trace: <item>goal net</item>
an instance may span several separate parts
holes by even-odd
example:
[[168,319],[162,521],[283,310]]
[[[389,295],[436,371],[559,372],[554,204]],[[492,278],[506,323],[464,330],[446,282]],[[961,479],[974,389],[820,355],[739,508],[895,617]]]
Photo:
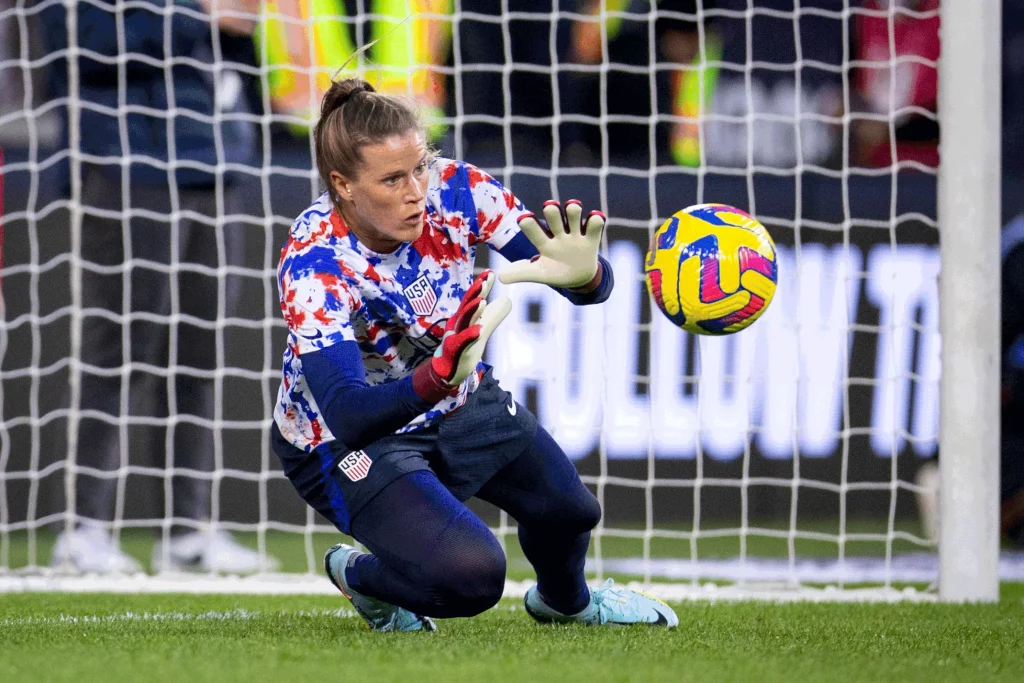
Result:
[[[220,529],[281,563],[280,573],[313,575],[338,534],[298,498],[269,447],[269,432],[286,336],[277,298],[276,265],[290,222],[322,191],[311,156],[310,118],[329,79],[355,51],[378,39],[345,68],[419,103],[439,152],[476,163],[513,189],[528,206],[575,197],[609,215],[606,252],[617,286],[606,305],[578,309],[544,286],[505,287],[516,307],[489,344],[488,356],[503,386],[538,415],[601,501],[605,516],[593,536],[589,574],[671,585],[699,595],[813,594],[811,586],[876,587],[883,598],[936,582],[940,570],[935,537],[919,514],[920,499],[934,506],[940,395],[938,172],[938,3],[873,0],[745,0],[529,2],[287,0],[214,4],[224,32],[206,32],[208,52],[179,53],[184,34],[207,15],[201,2],[79,2],[0,0],[0,127],[3,255],[0,342],[0,579],[51,578],[50,553],[58,534],[83,521],[85,508],[148,568],[153,544],[177,526]],[[764,222],[779,247],[779,291],[761,321],[734,337],[699,338],[685,334],[653,309],[643,286],[642,263],[652,231],[678,209],[706,201],[738,206]],[[509,516],[471,502],[509,549],[511,579],[529,577]],[[90,344],[90,318],[117,326],[115,363],[102,364]],[[131,233],[141,224],[170,234],[170,256],[147,255]],[[179,400],[189,379],[212,392],[208,415],[189,414]],[[157,127],[173,140],[162,156],[139,144],[138,126]],[[209,238],[209,258],[184,253],[185,225]],[[109,482],[110,500],[82,504],[85,480]],[[105,53],[81,29],[98,21],[113,32]],[[187,146],[182,128],[213,130],[205,152]],[[108,412],[93,403],[97,376],[113,387]],[[205,291],[208,320],[189,309],[189,291]],[[97,224],[120,257],[96,256]],[[294,577],[260,577],[267,586],[314,585]],[[212,108],[188,99],[188,81],[212,97]],[[190,174],[209,176],[206,200],[197,200]],[[118,289],[109,311],[101,302],[103,282]],[[202,360],[191,350],[198,335],[210,342]],[[183,441],[210,457],[182,458]],[[178,499],[190,490],[207,499],[189,506]],[[112,179],[109,192],[95,188],[98,173]],[[153,578],[125,585],[144,591]]]

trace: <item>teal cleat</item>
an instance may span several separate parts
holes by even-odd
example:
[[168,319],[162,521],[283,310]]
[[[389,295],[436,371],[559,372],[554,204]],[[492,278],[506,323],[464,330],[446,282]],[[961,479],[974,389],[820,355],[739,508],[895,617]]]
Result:
[[537,621],[543,623],[582,623],[592,625],[620,625],[645,624],[675,628],[680,621],[673,609],[661,600],[642,592],[623,587],[615,587],[613,579],[609,578],[601,588],[591,590],[591,602],[584,610],[574,615],[563,615],[544,603],[535,585],[525,594],[524,603],[527,613]]
[[356,611],[361,615],[372,630],[381,632],[400,631],[436,631],[437,627],[430,618],[417,615],[409,611],[378,599],[362,595],[349,587],[345,578],[344,569],[352,564],[362,553],[354,547],[344,544],[337,544],[328,550],[324,558],[324,567],[329,579],[351,602]]

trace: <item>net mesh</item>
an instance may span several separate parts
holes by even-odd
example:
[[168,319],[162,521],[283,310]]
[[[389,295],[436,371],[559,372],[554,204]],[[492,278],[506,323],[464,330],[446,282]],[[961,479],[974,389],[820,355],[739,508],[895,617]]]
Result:
[[[575,308],[543,286],[509,287],[516,309],[491,340],[488,356],[505,388],[536,412],[601,500],[606,515],[594,536],[591,571],[650,580],[881,584],[935,578],[932,542],[917,520],[915,476],[936,450],[939,363],[934,139],[937,5],[844,0],[544,3],[503,1],[493,7],[461,2],[264,2],[257,18],[241,2],[216,5],[220,19],[256,22],[255,40],[213,31],[207,57],[174,52],[181,20],[204,21],[203,7],[186,3],[86,2],[56,25],[48,20],[61,3],[0,0],[0,119],[4,318],[0,330],[0,571],[35,574],[47,565],[56,534],[79,521],[83,478],[113,481],[108,527],[126,548],[146,557],[154,541],[180,528],[220,528],[282,562],[286,571],[315,572],[334,531],[296,497],[269,447],[270,416],[278,387],[285,331],[277,300],[276,262],[290,222],[320,192],[308,123],[327,81],[354,50],[382,37],[346,67],[420,103],[440,152],[478,164],[513,189],[528,206],[574,197],[609,214],[606,253],[618,278],[615,293],[603,307]],[[688,205],[710,201],[737,205],[764,222],[779,246],[779,293],[762,320],[741,335],[715,339],[686,336],[652,308],[644,289],[642,260],[651,234],[669,215]],[[93,364],[83,328],[91,317],[118,326],[119,362]],[[82,429],[90,421],[115,427],[113,467],[91,466]],[[164,128],[171,142],[166,160],[131,145],[138,114]],[[77,31],[95,12],[110,13],[117,50],[100,54]],[[135,104],[135,69],[162,70],[165,108]],[[202,159],[176,148],[176,125],[203,123],[215,132]],[[100,221],[113,231],[124,258],[108,263],[91,260],[87,243]],[[212,381],[210,413],[184,413],[178,399],[188,378]],[[167,233],[166,258],[137,253],[131,226],[148,223]],[[133,53],[131,23],[140,11],[161,21],[160,44]],[[88,405],[84,375],[111,379],[117,407],[109,414]],[[110,115],[122,154],[100,152],[87,112]],[[184,77],[206,80],[217,97],[208,113],[180,98]],[[134,172],[145,165],[167,191],[168,206],[146,205]],[[91,95],[97,64],[117,75],[116,101],[101,103]],[[98,276],[121,285],[115,310],[88,305]],[[514,521],[494,510],[474,506],[515,554]],[[213,189],[201,200],[182,177],[189,171],[213,173]],[[89,184],[98,166],[120,177],[110,198]],[[182,441],[209,445],[209,465],[181,457]],[[209,317],[196,314],[185,299],[198,286],[209,292]],[[187,229],[208,236],[203,258],[187,253]],[[166,343],[163,357],[140,348],[147,329]],[[204,361],[194,361],[195,335],[211,335]],[[251,129],[252,155],[240,155],[239,126]]]

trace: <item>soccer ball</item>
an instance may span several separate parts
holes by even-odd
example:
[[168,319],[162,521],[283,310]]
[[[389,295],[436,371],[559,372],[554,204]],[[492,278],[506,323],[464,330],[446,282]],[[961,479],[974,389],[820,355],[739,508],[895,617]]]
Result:
[[773,298],[777,282],[777,258],[775,245],[767,231],[756,219],[738,208],[720,204],[704,204],[690,207],[675,213],[654,234],[645,263],[645,272],[648,291],[658,307],[674,324],[689,332],[708,335],[726,335],[745,329],[761,315]]

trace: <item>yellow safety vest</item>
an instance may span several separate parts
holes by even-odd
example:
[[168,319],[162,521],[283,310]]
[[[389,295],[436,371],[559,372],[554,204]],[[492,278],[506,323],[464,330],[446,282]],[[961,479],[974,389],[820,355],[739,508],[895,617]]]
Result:
[[706,34],[704,55],[698,54],[688,68],[678,70],[673,74],[672,85],[674,94],[673,99],[673,115],[684,119],[673,124],[671,135],[671,148],[673,157],[677,164],[697,168],[701,163],[700,134],[701,119],[708,109],[716,87],[719,70],[717,64],[721,59],[722,51],[721,41],[712,33]]
[[[688,68],[681,68],[673,74],[671,83],[672,95],[672,114],[685,120],[673,124],[670,139],[673,158],[679,165],[695,167],[701,164],[700,135],[700,119],[708,109],[716,86],[719,69],[707,63],[720,61],[722,52],[721,41],[709,30],[705,40],[705,59],[699,53]],[[622,17],[609,12],[625,12],[633,0],[601,0],[601,4],[590,10],[596,14],[602,11],[606,13],[603,19],[607,40],[611,43],[621,31]],[[579,28],[583,33],[578,37],[581,41],[592,44],[601,44],[600,23],[588,22]]]
[[[307,120],[294,126],[303,133],[316,116],[320,101],[337,71],[357,51],[352,36],[358,26],[355,17],[346,17],[345,0],[298,0],[303,25],[283,16],[277,0],[265,0],[262,20],[255,36],[258,57],[266,67],[271,99],[276,109]],[[445,77],[434,68],[445,63],[450,49],[452,0],[373,0],[370,4],[370,40],[376,41],[365,58],[360,54],[340,76],[361,76],[382,92],[406,95],[419,104],[430,127],[432,140],[442,134],[446,127],[442,120],[445,100]]]

